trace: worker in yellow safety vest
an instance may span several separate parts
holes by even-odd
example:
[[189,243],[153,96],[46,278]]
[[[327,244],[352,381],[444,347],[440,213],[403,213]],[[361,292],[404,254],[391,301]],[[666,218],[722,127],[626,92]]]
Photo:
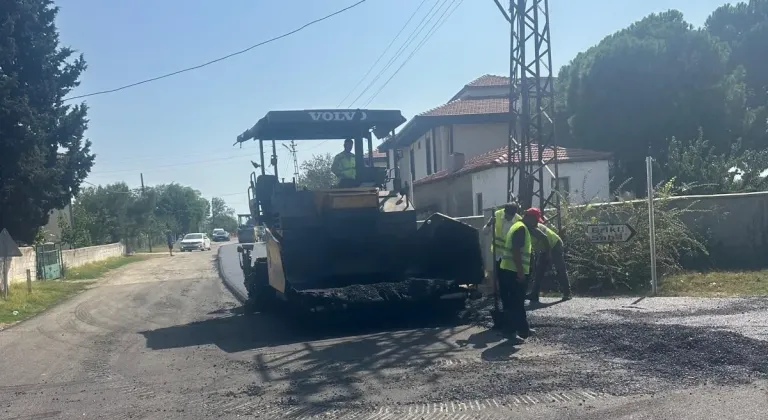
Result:
[[344,142],[344,150],[335,156],[331,168],[331,172],[339,179],[339,187],[342,188],[355,187],[356,173],[355,155],[352,153],[353,143],[353,139],[346,139]]
[[524,214],[521,220],[514,222],[506,234],[499,274],[499,283],[501,296],[506,296],[506,300],[510,305],[504,304],[504,327],[510,333],[515,333],[515,341],[520,344],[526,338],[535,333],[528,323],[524,305],[527,286],[527,280],[530,273],[532,246],[532,237],[531,232],[537,228],[538,220],[535,213],[528,209]]
[[571,300],[571,290],[564,257],[565,257],[564,246],[562,239],[556,232],[545,225],[545,221],[539,208],[531,208],[529,210],[533,216],[537,218],[537,230],[543,235],[533,235],[533,249],[537,254],[537,258],[534,275],[532,281],[531,293],[526,298],[532,303],[538,303],[539,299],[541,282],[550,266],[554,265],[561,293],[562,293],[562,300]]
[[506,234],[514,222],[522,220],[521,216],[518,214],[519,208],[517,202],[511,202],[506,204],[494,212],[493,216],[489,219],[484,227],[485,232],[492,229],[493,235],[490,248],[492,254],[496,250],[495,256],[496,270],[501,260],[501,249],[503,248]]

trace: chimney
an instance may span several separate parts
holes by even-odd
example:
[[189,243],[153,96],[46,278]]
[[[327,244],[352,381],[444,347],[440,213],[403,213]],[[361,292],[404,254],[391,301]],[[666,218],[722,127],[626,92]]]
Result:
[[462,153],[454,153],[450,155],[450,163],[449,168],[450,173],[456,172],[464,166],[465,160],[465,155]]

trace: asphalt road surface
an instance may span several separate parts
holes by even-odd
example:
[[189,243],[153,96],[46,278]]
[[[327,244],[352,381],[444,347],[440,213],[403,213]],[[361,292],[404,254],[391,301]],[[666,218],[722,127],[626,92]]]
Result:
[[[162,256],[120,268],[91,289],[33,319],[0,332],[0,419],[196,419],[213,418],[310,419],[553,419],[699,419],[703,418],[762,419],[768,406],[768,345],[764,338],[768,305],[761,299],[647,301],[575,299],[565,303],[531,309],[532,320],[539,329],[539,336],[516,348],[483,326],[487,321],[483,306],[464,315],[464,322],[444,323],[417,319],[398,327],[325,331],[298,326],[283,318],[240,314],[240,304],[218,278],[214,251]],[[221,274],[236,272],[235,243],[221,248]],[[720,318],[723,325],[711,325]]]

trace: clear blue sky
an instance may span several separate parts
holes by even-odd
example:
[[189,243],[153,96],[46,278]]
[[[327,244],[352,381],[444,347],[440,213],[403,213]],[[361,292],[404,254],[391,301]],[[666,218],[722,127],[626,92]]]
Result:
[[[88,98],[90,127],[87,133],[97,157],[89,182],[100,184],[121,181],[138,187],[141,172],[147,185],[175,182],[199,189],[206,198],[221,196],[239,212],[247,212],[246,188],[256,144],[252,142],[241,150],[232,146],[235,137],[272,109],[335,108],[370,67],[419,4],[420,0],[368,0],[365,4],[286,38],[209,67],[116,93]],[[58,22],[62,42],[83,53],[89,66],[75,94],[83,94],[115,87],[198,64],[241,49],[290,30],[355,2],[350,0],[58,0],[61,10]],[[406,118],[443,103],[468,82],[485,73],[508,74],[508,28],[492,0],[464,0],[459,8],[370,104],[369,108],[401,108]],[[558,68],[606,36],[651,13],[678,8],[693,25],[701,25],[711,11],[726,1],[722,0],[550,0],[554,68]],[[317,147],[318,142],[299,142],[299,160],[308,158],[314,153],[336,153],[342,146],[331,141]],[[436,0],[428,1],[369,79],[373,77]],[[410,48],[361,100],[356,106],[366,101],[410,53]],[[279,170],[288,177],[293,170],[288,154],[281,150]]]

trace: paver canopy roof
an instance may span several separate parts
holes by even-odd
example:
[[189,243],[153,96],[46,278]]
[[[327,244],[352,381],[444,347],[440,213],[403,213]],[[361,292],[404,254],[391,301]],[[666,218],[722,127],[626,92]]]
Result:
[[406,121],[399,110],[336,109],[270,111],[252,127],[237,137],[237,142],[243,142],[249,140],[317,140],[356,138],[372,130],[376,138],[383,138],[392,132],[396,128]]

